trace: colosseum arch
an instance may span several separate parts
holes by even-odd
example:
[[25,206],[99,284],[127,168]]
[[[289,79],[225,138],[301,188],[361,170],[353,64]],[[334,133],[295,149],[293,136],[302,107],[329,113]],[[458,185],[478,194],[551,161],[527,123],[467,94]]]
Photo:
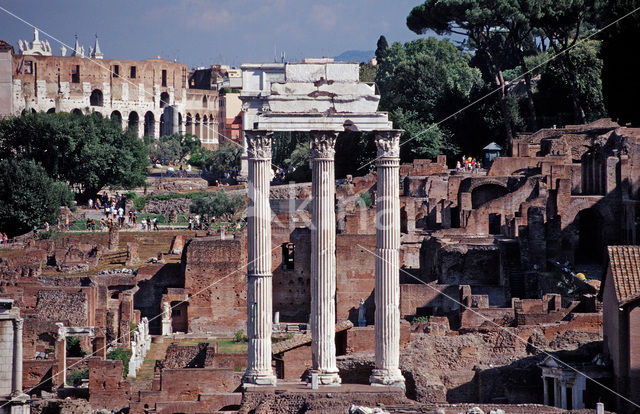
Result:
[[52,108],[48,109],[46,113],[49,114],[51,114],[56,112],[55,109],[56,108]]
[[128,129],[132,129],[136,132],[136,136],[138,134],[139,120],[139,116],[136,111],[132,111],[129,115],[128,120]]
[[118,123],[118,125],[122,126],[122,116],[120,112],[116,110],[111,113],[110,118],[113,121]]
[[203,116],[202,127],[202,137],[200,137],[202,142],[204,142],[208,140],[209,132],[209,124],[207,115],[206,114]]
[[199,114],[196,114],[195,117],[195,122],[194,135],[195,135],[199,138],[201,138],[201,126],[200,119],[201,119]]
[[144,117],[144,136],[155,136],[155,118],[153,112],[149,111],[147,111]]
[[72,110],[71,113],[75,115],[83,115],[83,113],[80,109],[76,108]]
[[170,105],[170,97],[168,93],[166,92],[162,92],[160,96],[160,100],[159,105],[160,108],[163,108],[169,105]]
[[186,116],[186,121],[185,125],[186,133],[194,134],[193,127],[193,122],[192,115],[189,113],[187,113]]
[[93,106],[103,106],[103,94],[101,90],[99,89],[95,89],[91,92],[90,99],[90,105]]

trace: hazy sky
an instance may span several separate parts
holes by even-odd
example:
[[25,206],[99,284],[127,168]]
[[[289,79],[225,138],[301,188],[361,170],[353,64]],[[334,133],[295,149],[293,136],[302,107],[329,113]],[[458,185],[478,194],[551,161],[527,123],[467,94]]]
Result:
[[[419,37],[406,28],[406,17],[413,7],[420,4],[420,0],[260,0],[49,0],[0,0],[0,6],[69,45],[73,45],[75,33],[87,53],[97,32],[105,58],[142,59],[160,57],[187,63],[190,67],[219,63],[237,65],[247,62],[269,62],[283,50],[287,60],[294,61],[306,57],[335,56],[347,50],[374,50],[378,37],[383,33],[389,42],[414,40]],[[0,38],[17,47],[18,39],[32,41],[33,29],[0,9]],[[60,54],[60,44],[49,38],[54,54]]]

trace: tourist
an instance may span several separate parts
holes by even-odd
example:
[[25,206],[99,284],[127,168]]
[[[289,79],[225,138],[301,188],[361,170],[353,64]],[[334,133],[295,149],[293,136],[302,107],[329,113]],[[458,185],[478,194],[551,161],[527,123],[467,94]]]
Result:
[[9,239],[6,233],[2,233],[2,243],[6,245],[9,243]]
[[69,230],[70,226],[69,228],[69,216],[67,215],[65,215],[64,224],[64,228],[65,230]]
[[157,217],[154,217],[153,220],[153,229],[154,231],[158,231],[159,230],[158,225],[158,221]]
[[100,218],[100,229],[102,232],[105,228],[105,224],[106,226],[105,220],[104,218]]
[[188,230],[193,230],[193,220],[191,216],[188,216]]
[[147,231],[150,231],[151,229],[151,219],[148,215],[146,219]]
[[93,199],[91,198],[89,198],[88,203],[88,208],[91,209],[93,208]]
[[61,218],[59,215],[56,219],[56,226],[59,231],[61,228]]

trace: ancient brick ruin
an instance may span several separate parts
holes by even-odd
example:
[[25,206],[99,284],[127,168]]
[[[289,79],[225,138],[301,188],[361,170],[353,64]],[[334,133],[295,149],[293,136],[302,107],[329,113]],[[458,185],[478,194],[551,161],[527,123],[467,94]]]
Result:
[[[547,355],[596,375],[601,384],[616,388],[618,380],[608,361],[617,343],[609,333],[607,349],[603,349],[603,308],[634,307],[633,302],[611,302],[615,291],[599,291],[610,255],[605,246],[638,244],[640,208],[640,131],[602,120],[592,124],[545,130],[518,137],[511,143],[511,156],[498,157],[486,171],[471,173],[448,169],[446,157],[395,166],[380,165],[376,174],[266,189],[258,164],[267,159],[268,134],[249,130],[249,190],[253,201],[249,227],[231,235],[218,232],[168,231],[153,233],[68,233],[55,240],[37,240],[0,249],[0,298],[10,304],[11,322],[0,314],[5,348],[16,336],[12,321],[23,320],[20,376],[14,350],[10,367],[0,371],[0,398],[33,407],[61,407],[71,399],[85,401],[93,408],[117,411],[129,407],[130,413],[244,411],[259,409],[295,413],[303,407],[346,412],[351,404],[381,404],[427,411],[458,403],[517,412],[555,413],[562,408],[595,408],[595,394],[612,411],[618,402],[595,385],[569,376],[568,368]],[[405,391],[393,386],[370,391],[378,370],[380,311],[380,267],[388,261],[375,261],[380,249],[397,250],[398,280],[388,286],[397,289],[397,370],[405,380]],[[323,324],[329,366],[343,385],[314,391],[304,385],[319,368],[314,344],[317,310],[318,244],[334,238],[335,302],[329,294],[335,316]],[[148,350],[133,364],[106,357],[107,351],[126,350],[146,342],[149,333]],[[394,234],[376,231],[376,214],[386,201],[392,203]],[[67,355],[63,339],[74,334],[89,357]],[[319,219],[313,200],[330,187],[324,209],[335,214]],[[240,345],[247,334],[248,350],[223,350],[222,338]],[[243,392],[242,383],[258,377],[251,363],[265,381]],[[267,295],[271,306],[258,310],[257,294]],[[254,121],[274,126],[279,119],[270,114]],[[385,162],[385,144],[394,137],[381,135],[381,164]],[[65,378],[83,372],[87,374],[74,385]],[[271,281],[270,289],[259,290],[267,275]],[[317,142],[336,139],[317,132]],[[364,192],[371,195],[372,206],[362,202]],[[325,229],[328,238],[318,239],[318,229]],[[256,317],[261,316],[264,326],[256,327]],[[276,101],[285,104],[284,91]]]

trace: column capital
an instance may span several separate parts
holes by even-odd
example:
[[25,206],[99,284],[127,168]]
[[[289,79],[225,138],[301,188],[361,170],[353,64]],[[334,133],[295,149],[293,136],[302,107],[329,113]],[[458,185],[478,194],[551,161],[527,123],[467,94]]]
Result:
[[399,141],[401,134],[405,131],[401,130],[388,130],[384,131],[376,131],[375,137],[377,149],[377,158],[399,158]]
[[338,132],[332,131],[310,131],[310,159],[334,159],[335,153],[335,144]]
[[247,130],[245,132],[247,144],[247,155],[249,159],[258,160],[266,160],[271,159],[272,149],[272,134],[273,133],[261,130]]
[[17,330],[22,330],[23,328],[24,319],[22,318],[17,318],[13,320],[14,328]]

